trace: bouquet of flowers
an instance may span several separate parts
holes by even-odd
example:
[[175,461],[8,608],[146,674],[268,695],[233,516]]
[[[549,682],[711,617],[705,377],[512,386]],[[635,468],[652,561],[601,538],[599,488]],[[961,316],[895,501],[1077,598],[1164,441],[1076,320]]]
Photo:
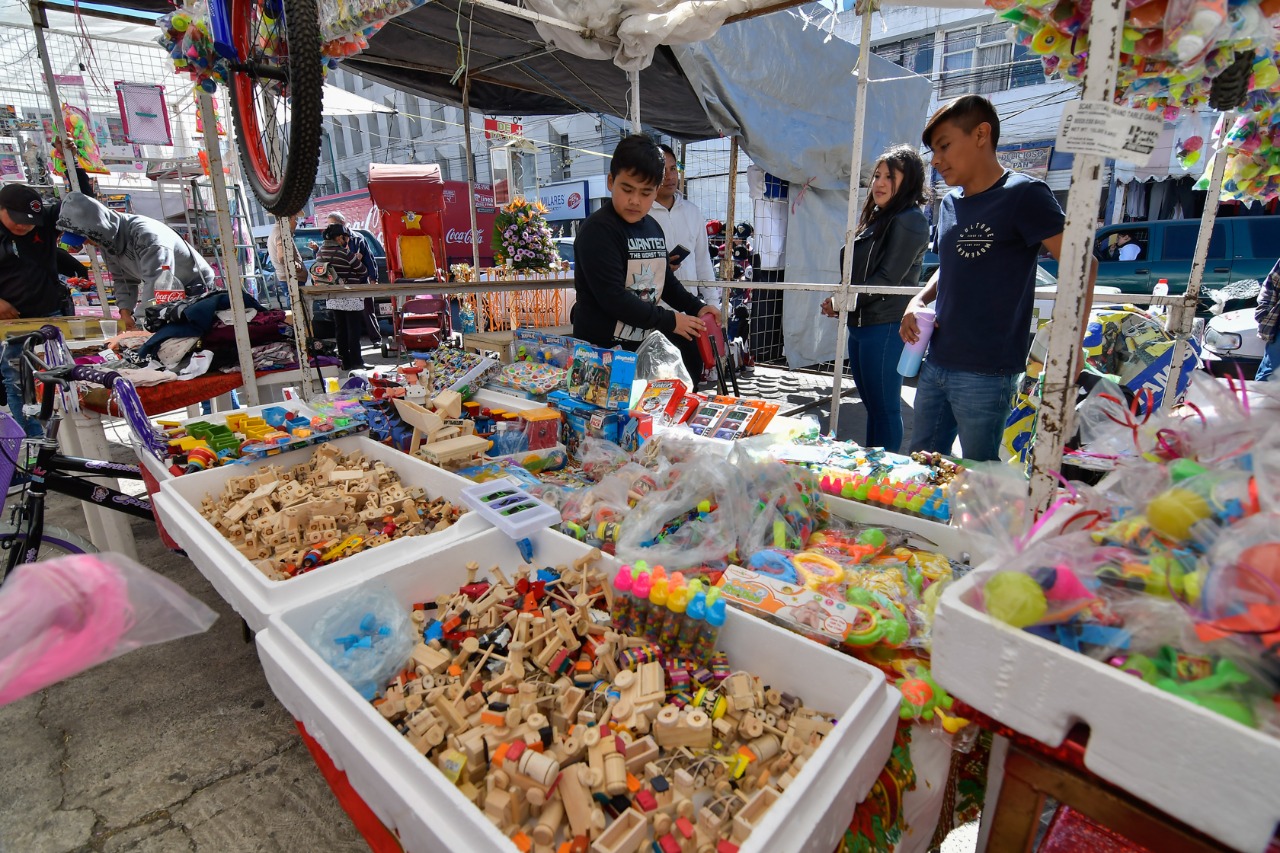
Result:
[[558,263],[558,254],[553,244],[550,230],[544,217],[547,210],[538,200],[530,201],[518,196],[500,210],[495,220],[492,247],[501,264],[504,259],[512,269],[537,270],[547,269]]

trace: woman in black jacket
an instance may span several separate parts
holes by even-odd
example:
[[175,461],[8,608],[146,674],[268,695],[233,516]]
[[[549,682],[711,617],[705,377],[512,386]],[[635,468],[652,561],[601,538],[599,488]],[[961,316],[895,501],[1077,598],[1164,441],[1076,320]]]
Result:
[[[895,287],[919,287],[921,263],[928,241],[929,226],[921,207],[927,200],[924,161],[910,146],[898,146],[885,151],[876,164],[867,200],[862,210],[855,240],[850,284]],[[865,446],[897,451],[902,443],[904,429],[901,413],[902,378],[896,368],[904,345],[897,331],[910,295],[858,294],[848,316],[848,359],[851,373],[867,412],[868,424]],[[831,298],[822,304],[823,316],[836,317]]]

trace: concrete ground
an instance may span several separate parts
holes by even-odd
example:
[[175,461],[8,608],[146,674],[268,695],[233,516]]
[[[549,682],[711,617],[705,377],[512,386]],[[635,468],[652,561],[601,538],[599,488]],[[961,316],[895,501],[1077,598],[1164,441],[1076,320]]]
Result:
[[[314,765],[289,716],[273,696],[262,673],[254,645],[244,639],[241,621],[185,557],[166,550],[152,525],[120,516],[122,523],[132,523],[141,563],[173,580],[214,609],[220,617],[207,633],[135,651],[0,709],[0,791],[0,853],[215,851],[219,853],[246,851],[356,851],[368,849]],[[763,368],[741,389],[793,408],[830,392],[830,379]],[[78,501],[54,495],[49,502],[48,522],[88,536]],[[842,410],[841,437],[862,436],[861,406],[846,401]],[[133,459],[122,432],[113,436],[113,455],[119,462]]]

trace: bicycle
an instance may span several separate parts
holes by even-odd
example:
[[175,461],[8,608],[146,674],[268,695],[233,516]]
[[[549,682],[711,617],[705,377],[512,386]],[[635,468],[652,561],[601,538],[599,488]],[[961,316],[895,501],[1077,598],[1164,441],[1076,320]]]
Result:
[[[86,480],[85,476],[108,476],[141,481],[140,466],[63,455],[58,452],[58,437],[63,417],[55,406],[59,391],[69,391],[73,381],[93,382],[112,389],[120,398],[132,397],[134,405],[125,406],[131,424],[139,435],[155,437],[130,382],[111,370],[73,364],[58,327],[47,325],[35,332],[8,336],[10,347],[21,346],[19,365],[25,403],[34,408],[39,381],[39,410],[34,416],[43,428],[41,437],[29,439],[9,413],[0,413],[0,481],[5,487],[0,506],[7,504],[15,473],[25,473],[29,479],[21,485],[20,500],[10,508],[8,519],[0,525],[0,546],[6,553],[0,583],[19,565],[66,554],[95,553],[97,549],[83,538],[60,527],[44,525],[45,499],[49,492],[63,494],[134,517],[154,519],[150,501]],[[42,344],[46,350],[46,357],[58,363],[50,366],[34,352]],[[145,423],[138,423],[139,414]]]
[[229,55],[228,85],[237,143],[250,187],[266,210],[283,218],[302,210],[313,191],[320,156],[324,66],[317,0],[210,0],[210,20],[219,49]]

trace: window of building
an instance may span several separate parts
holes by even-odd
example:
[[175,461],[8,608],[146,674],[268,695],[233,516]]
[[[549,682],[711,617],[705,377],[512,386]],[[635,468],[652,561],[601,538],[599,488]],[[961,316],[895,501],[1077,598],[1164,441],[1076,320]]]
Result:
[[369,148],[371,154],[375,153],[377,149],[382,147],[383,143],[383,138],[381,130],[381,116],[375,113],[368,116],[369,138]]
[[359,117],[352,117],[348,120],[350,121],[352,153],[356,155],[362,154],[364,150],[364,142],[363,131]]
[[372,87],[374,82],[372,78],[361,76],[361,89],[368,89]]
[[340,192],[349,192],[352,187],[351,181],[349,177],[345,175],[339,175],[339,182]]
[[935,37],[932,34],[879,45],[873,48],[874,53],[897,64],[902,67],[919,74],[932,77],[933,71]]
[[408,120],[408,128],[411,139],[416,139],[422,136],[423,131],[422,126],[422,109],[421,104],[416,96],[410,95],[406,95],[406,101],[405,110]]
[[940,96],[947,98],[965,94],[990,94],[1010,88],[1010,73],[1013,44],[1006,39],[1008,24],[1000,22],[949,31],[944,36]]
[[338,158],[345,158],[347,154],[346,134],[343,126],[340,122],[335,120],[329,130],[335,149]]
[[443,105],[438,103],[431,103],[430,116],[432,122],[431,129],[433,133],[438,133],[444,130],[445,111]]
[[1042,84],[1046,81],[1042,59],[1026,46],[1014,43],[1012,53],[1012,63],[1009,88],[1017,88],[1025,86]]

